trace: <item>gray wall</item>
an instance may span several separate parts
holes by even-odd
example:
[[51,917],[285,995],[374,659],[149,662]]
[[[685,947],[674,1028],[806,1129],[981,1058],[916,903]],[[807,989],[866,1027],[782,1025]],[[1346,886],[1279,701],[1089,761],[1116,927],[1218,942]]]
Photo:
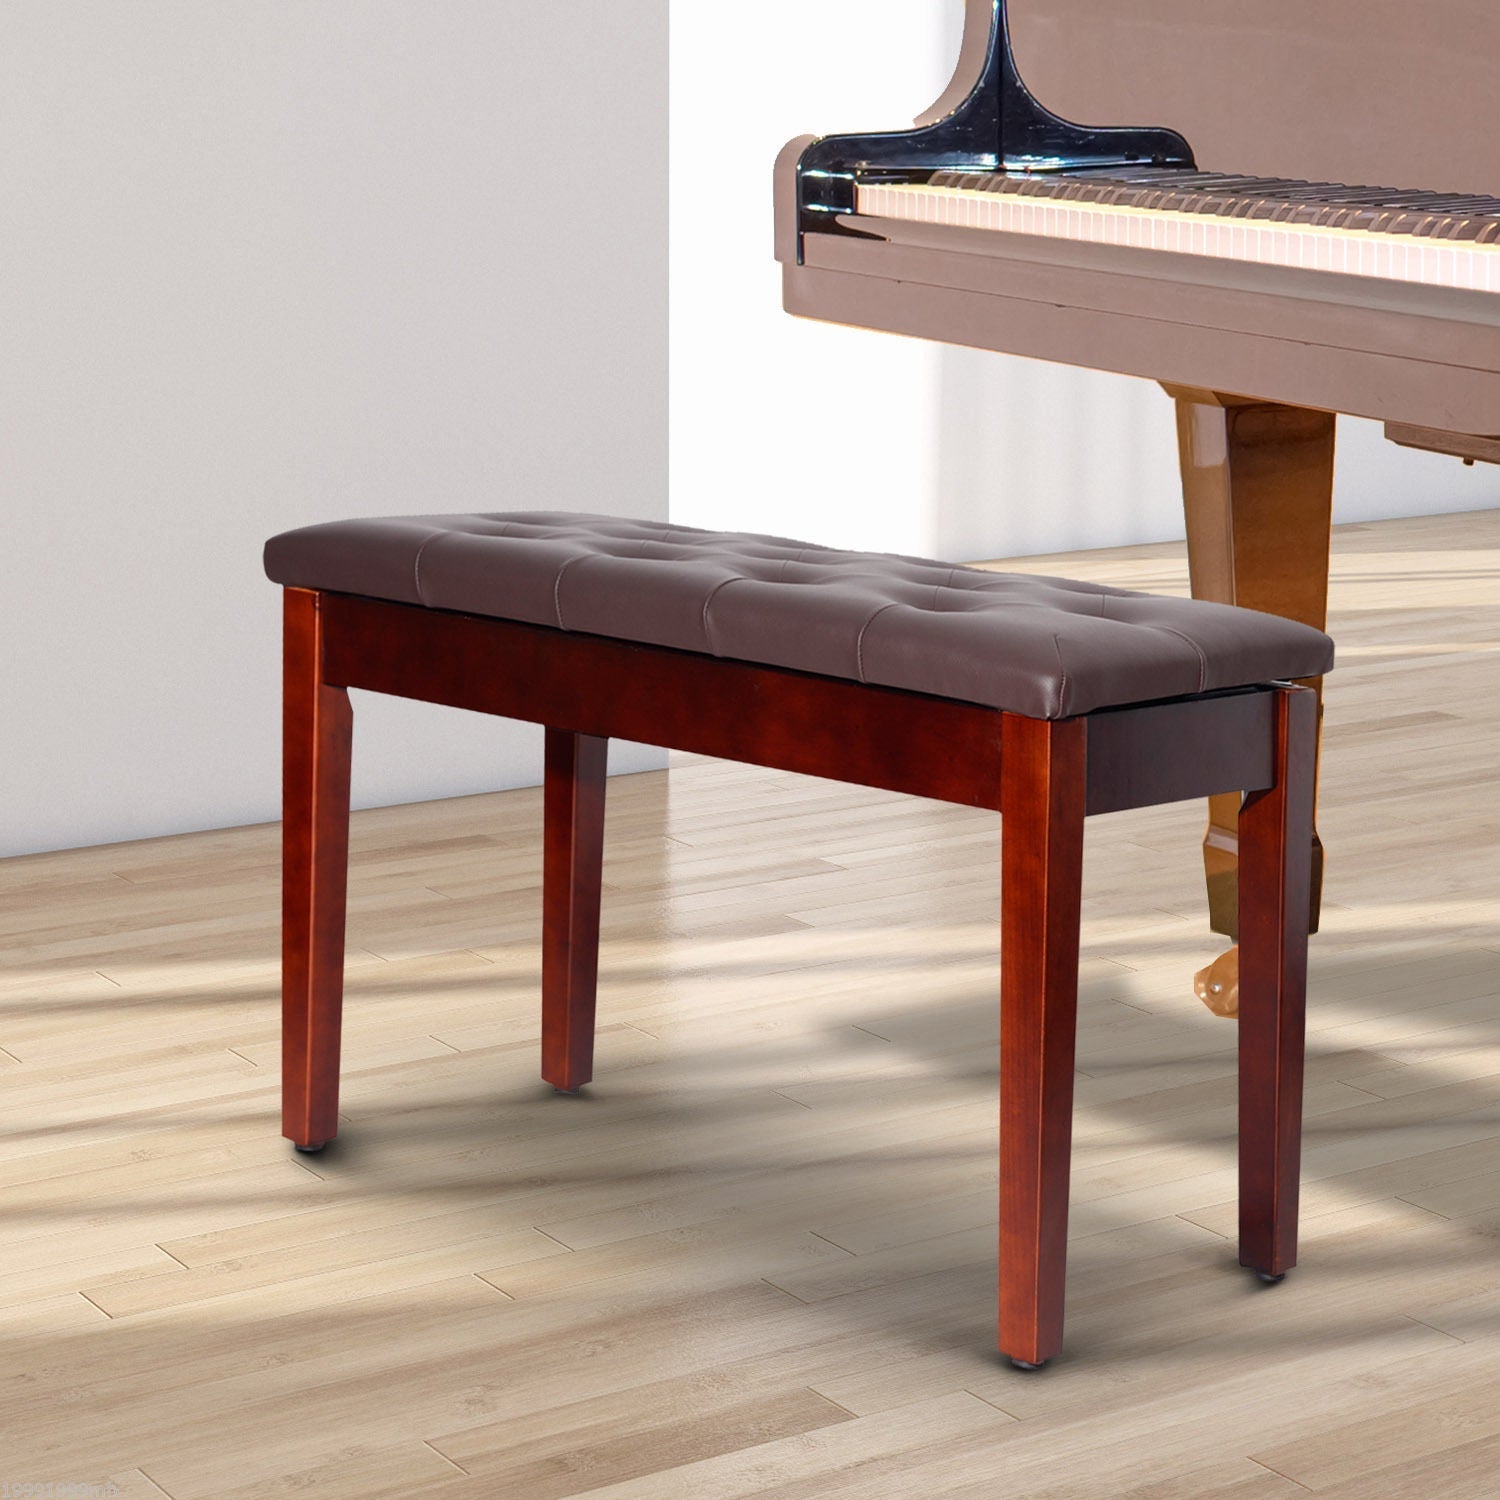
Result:
[[[279,597],[260,572],[259,545],[273,531],[339,515],[550,505],[665,516],[667,0],[6,0],[0,7],[0,197],[6,221],[0,291],[0,852],[20,853],[277,816]],[[541,747],[532,730],[454,712],[366,698],[357,705],[356,798],[362,806],[536,781]],[[622,748],[616,770],[655,762],[654,753]]]

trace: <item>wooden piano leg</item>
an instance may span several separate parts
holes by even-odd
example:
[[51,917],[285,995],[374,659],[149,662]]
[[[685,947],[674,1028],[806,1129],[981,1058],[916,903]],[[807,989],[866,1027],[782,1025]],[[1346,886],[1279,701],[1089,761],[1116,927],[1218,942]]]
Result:
[[[1326,623],[1335,429],[1335,414],[1247,399],[1200,389],[1165,386],[1176,405],[1192,596],[1267,611],[1323,629]],[[1238,825],[1240,796],[1232,793],[1210,798],[1204,857],[1212,931],[1238,937]],[[1236,956],[1231,952],[1200,976],[1199,997],[1221,1014],[1235,1015],[1238,989]],[[1317,931],[1322,882],[1323,848],[1314,830],[1309,931]],[[1321,678],[1306,681],[1317,693],[1321,723]]]
[[608,739],[548,727],[545,744],[542,1016],[542,1077],[562,1093],[575,1093],[591,1079],[594,1043]]

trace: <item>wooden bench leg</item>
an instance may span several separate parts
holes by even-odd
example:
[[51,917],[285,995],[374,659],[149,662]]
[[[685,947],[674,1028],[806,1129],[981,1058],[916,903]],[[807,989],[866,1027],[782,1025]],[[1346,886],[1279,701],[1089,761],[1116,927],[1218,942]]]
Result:
[[1001,1026],[1000,1091],[999,1348],[1022,1368],[1040,1365],[1060,1350],[1063,1329],[1085,794],[1085,724],[1081,721],[1047,722],[1006,714],[1002,732]]
[[302,1151],[318,1151],[336,1135],[346,902],[352,717],[347,691],[322,683],[323,637],[319,595],[308,590],[286,589],[284,597],[283,808],[283,1133]]
[[1316,768],[1317,696],[1308,689],[1290,688],[1277,693],[1275,787],[1246,797],[1239,817],[1240,989],[1239,1085],[1240,1262],[1267,1280],[1279,1280],[1296,1260],[1304,1049],[1310,850]]
[[544,807],[544,883],[542,1009],[542,1077],[561,1092],[574,1093],[592,1078],[598,958],[606,772],[608,739],[548,728],[546,732]]

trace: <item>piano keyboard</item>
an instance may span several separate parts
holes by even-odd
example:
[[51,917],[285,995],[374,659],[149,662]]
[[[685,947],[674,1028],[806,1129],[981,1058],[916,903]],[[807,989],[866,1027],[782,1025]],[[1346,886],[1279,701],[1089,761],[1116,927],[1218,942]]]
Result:
[[1143,169],[1068,175],[937,172],[925,183],[864,182],[857,185],[856,212],[864,216],[1120,246],[1485,292],[1500,292],[1500,200],[1475,196],[1257,178],[1183,170]]

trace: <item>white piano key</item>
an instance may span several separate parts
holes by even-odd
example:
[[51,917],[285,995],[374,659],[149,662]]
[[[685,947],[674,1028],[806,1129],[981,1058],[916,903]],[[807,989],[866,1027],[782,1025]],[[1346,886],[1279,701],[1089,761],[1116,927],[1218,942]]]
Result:
[[1431,240],[1314,225],[1288,225],[1112,205],[1067,202],[918,184],[873,184],[857,186],[856,211],[871,216],[968,227],[986,231],[1111,245],[1448,287],[1500,292],[1500,245]]

